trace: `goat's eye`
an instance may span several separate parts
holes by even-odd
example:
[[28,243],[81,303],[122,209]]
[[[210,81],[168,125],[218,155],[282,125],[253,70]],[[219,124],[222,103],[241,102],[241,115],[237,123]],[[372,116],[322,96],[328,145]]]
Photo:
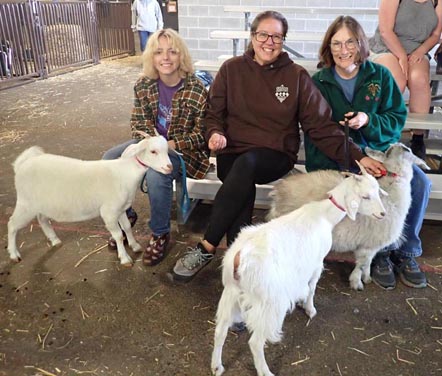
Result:
[[151,154],[157,155],[159,153],[155,150],[153,150],[152,149]]
[[371,199],[370,198],[370,196],[363,196],[362,199],[367,200]]

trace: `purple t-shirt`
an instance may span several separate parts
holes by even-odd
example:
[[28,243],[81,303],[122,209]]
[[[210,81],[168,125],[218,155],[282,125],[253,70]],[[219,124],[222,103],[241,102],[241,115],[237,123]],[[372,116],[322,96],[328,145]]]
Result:
[[156,128],[159,134],[168,139],[167,135],[170,124],[172,113],[172,99],[177,90],[182,86],[183,79],[176,85],[172,87],[166,85],[158,78],[159,100],[159,104],[157,120],[156,124]]

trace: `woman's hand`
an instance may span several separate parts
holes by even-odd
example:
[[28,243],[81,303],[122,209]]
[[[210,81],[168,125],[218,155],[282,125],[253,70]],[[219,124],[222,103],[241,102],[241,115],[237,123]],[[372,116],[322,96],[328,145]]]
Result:
[[383,176],[383,172],[387,170],[386,169],[384,165],[380,162],[376,160],[369,157],[364,157],[359,161],[364,168],[365,168],[368,173],[376,177],[380,177]]
[[411,53],[408,57],[408,64],[411,66],[416,63],[418,63],[422,61],[424,57],[424,54],[423,54],[418,51],[420,49],[417,49]]
[[398,58],[398,62],[401,68],[402,72],[404,75],[406,80],[408,81],[408,57],[409,56],[405,55]]
[[[349,112],[344,115],[344,116],[349,119],[348,124],[350,128],[354,129],[358,129],[368,124],[369,118],[367,114],[363,112]],[[339,124],[343,126],[345,126],[345,121],[340,121]]]
[[218,133],[213,133],[210,138],[208,142],[208,146],[210,150],[215,151],[217,151],[225,148],[227,143],[226,137]]

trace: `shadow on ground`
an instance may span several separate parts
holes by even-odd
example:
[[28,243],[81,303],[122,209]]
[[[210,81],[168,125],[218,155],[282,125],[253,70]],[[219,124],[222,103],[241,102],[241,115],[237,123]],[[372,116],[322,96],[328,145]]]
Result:
[[[210,212],[210,205],[199,205],[186,226],[178,226],[173,221],[173,242],[168,256],[162,264],[152,268],[143,267],[138,255],[131,254],[137,261],[132,269],[121,268],[114,253],[107,251],[106,244],[108,235],[100,219],[81,223],[56,224],[55,228],[64,245],[56,250],[50,250],[36,223],[21,231],[19,241],[23,261],[18,264],[10,263],[6,250],[0,253],[0,375],[186,375],[190,376],[209,375],[214,329],[214,315],[221,290],[220,271],[221,251],[212,263],[187,285],[172,285],[165,276],[188,245],[193,245],[202,234]],[[373,285],[360,292],[350,291],[347,279],[352,267],[351,256],[330,255],[317,290],[316,300],[317,316],[310,323],[300,308],[287,316],[284,326],[284,340],[279,344],[269,344],[266,353],[270,367],[277,375],[420,375],[442,375],[442,278],[441,223],[426,222],[422,231],[425,254],[420,260],[428,272],[430,287],[423,290],[414,290],[399,284],[395,290],[386,292]],[[0,92],[2,107],[0,118],[0,156],[2,163],[0,179],[0,234],[3,246],[7,243],[7,222],[15,203],[11,162],[24,148],[37,144],[50,152],[85,159],[99,159],[104,151],[129,137],[128,120],[132,102],[132,87],[140,71],[138,56],[104,63],[96,66]],[[224,361],[227,375],[256,375],[247,343],[249,334],[230,333],[225,346]],[[141,217],[135,228],[136,237],[145,245],[148,237],[148,207],[146,198],[140,193],[136,196],[135,207]],[[263,217],[264,211],[256,210],[257,221]]]

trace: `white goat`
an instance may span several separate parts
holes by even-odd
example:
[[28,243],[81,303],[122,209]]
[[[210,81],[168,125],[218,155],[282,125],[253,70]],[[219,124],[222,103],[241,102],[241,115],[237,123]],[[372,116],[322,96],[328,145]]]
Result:
[[215,340],[211,366],[213,373],[218,376],[224,372],[222,361],[222,349],[229,327],[235,322],[245,321],[248,330],[252,332],[249,342],[258,376],[272,376],[264,356],[264,346],[266,341],[276,342],[280,340],[283,321],[286,313],[293,310],[297,302],[301,303],[307,315],[312,319],[316,314],[313,299],[317,282],[323,269],[323,260],[330,248],[332,240],[332,228],[347,215],[351,220],[355,218],[357,212],[379,218],[384,217],[384,209],[379,196],[379,186],[375,179],[363,170],[363,176],[350,176],[329,192],[329,199],[309,203],[295,211],[266,223],[243,229],[226,253],[223,262],[223,279],[224,289],[218,305],[216,319]]
[[24,227],[36,216],[43,231],[53,247],[61,244],[48,219],[64,222],[81,221],[101,216],[108,230],[117,243],[118,256],[122,265],[131,266],[132,260],[124,248],[122,229],[125,231],[129,245],[135,253],[141,251],[141,246],[135,240],[125,211],[132,203],[141,180],[148,166],[162,173],[169,174],[172,170],[172,165],[168,155],[168,143],[163,137],[149,137],[126,149],[121,158],[114,160],[85,161],[46,153],[39,147],[33,146],[24,151],[14,162],[15,182],[17,197],[16,207],[8,223],[8,249],[11,260],[18,262],[22,259],[16,245],[17,231]]
[[[351,288],[355,290],[362,290],[365,283],[371,283],[370,270],[370,265],[374,256],[378,251],[391,244],[395,243],[399,244],[402,240],[402,232],[411,201],[411,189],[410,182],[413,175],[412,164],[415,163],[421,167],[429,169],[424,161],[413,155],[410,149],[401,143],[397,143],[390,146],[385,153],[367,148],[366,151],[369,156],[382,162],[387,169],[387,174],[378,180],[380,187],[388,193],[388,197],[383,197],[382,200],[388,214],[381,223],[367,216],[357,216],[356,221],[344,220],[336,226],[333,232],[333,243],[331,248],[337,252],[354,251],[356,265],[349,278]],[[345,178],[337,171],[326,170],[307,174],[292,175],[278,183],[271,194],[273,198],[268,219],[272,219],[296,209],[304,204],[313,200],[324,199],[329,189]]]

